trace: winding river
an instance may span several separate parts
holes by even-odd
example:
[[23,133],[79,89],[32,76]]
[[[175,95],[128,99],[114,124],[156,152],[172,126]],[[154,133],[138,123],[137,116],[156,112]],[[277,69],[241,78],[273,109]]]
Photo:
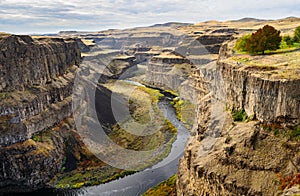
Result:
[[170,93],[162,92],[165,96],[162,98],[158,104],[165,117],[176,127],[178,131],[176,140],[172,145],[171,151],[169,155],[160,162],[154,165],[150,168],[144,170],[117,180],[112,181],[105,184],[89,187],[85,187],[81,189],[77,190],[66,190],[62,191],[54,190],[43,190],[37,191],[33,193],[27,194],[21,194],[23,195],[38,196],[36,195],[51,196],[137,196],[142,194],[150,188],[167,179],[173,175],[177,172],[178,168],[179,159],[183,156],[184,148],[187,140],[189,136],[189,132],[177,118],[176,113],[174,107],[170,103],[171,98],[169,94]]

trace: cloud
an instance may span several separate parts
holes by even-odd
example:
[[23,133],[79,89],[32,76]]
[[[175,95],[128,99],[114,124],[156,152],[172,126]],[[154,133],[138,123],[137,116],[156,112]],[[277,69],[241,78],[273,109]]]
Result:
[[280,18],[290,16],[300,16],[300,2],[297,0],[261,0],[242,0],[238,1],[228,0],[174,0],[172,1],[166,0],[88,0],[84,1],[80,0],[0,0],[0,31],[17,33],[40,32],[56,32],[60,30],[100,30],[110,28],[122,28],[160,23],[171,21],[188,22],[199,22],[205,20],[221,20],[236,19],[244,17],[269,18]]

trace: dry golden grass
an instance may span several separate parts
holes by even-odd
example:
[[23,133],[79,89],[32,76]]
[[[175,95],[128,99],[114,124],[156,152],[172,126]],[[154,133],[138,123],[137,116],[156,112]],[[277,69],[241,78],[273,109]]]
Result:
[[185,26],[178,28],[182,31],[189,34],[193,34],[195,32],[201,32],[205,34],[210,32],[216,29],[229,28],[234,28],[242,30],[248,33],[252,31],[254,31],[262,27],[267,24],[273,26],[284,34],[292,34],[292,33],[296,27],[300,26],[300,18],[287,18],[285,19],[276,20],[256,21],[223,21],[225,22],[219,21],[210,21],[197,23],[193,25],[189,26]]
[[242,54],[233,56],[226,60],[237,68],[243,70],[249,70],[255,73],[271,79],[300,79],[300,50],[295,50],[297,51],[267,55],[254,55]]

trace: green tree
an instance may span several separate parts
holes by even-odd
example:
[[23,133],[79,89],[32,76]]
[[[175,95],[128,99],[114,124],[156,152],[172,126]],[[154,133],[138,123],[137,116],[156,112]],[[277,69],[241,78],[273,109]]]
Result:
[[291,36],[287,35],[286,36],[282,36],[284,37],[282,38],[284,42],[285,42],[287,46],[292,46],[293,44],[293,38],[292,40]]
[[251,53],[255,53],[262,52],[263,55],[265,51],[266,50],[275,50],[279,48],[281,41],[280,31],[277,30],[273,27],[269,25],[265,25],[264,27],[259,29],[254,33],[251,36],[246,45],[247,51]]
[[300,42],[300,26],[296,28],[294,32],[293,42]]
[[251,37],[251,34],[247,34],[238,39],[236,43],[235,48],[237,51],[243,51],[243,52],[247,51],[247,50],[246,46],[248,41]]

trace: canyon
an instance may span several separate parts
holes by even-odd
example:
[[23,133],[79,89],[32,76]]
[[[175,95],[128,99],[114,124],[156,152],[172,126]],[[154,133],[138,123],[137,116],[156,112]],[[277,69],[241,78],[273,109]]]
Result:
[[[106,123],[115,124],[113,116],[106,108],[110,101],[108,95],[114,91],[107,86],[109,81],[128,79],[178,95],[177,99],[194,104],[196,109],[188,112],[197,116],[193,120],[189,138],[178,166],[177,181],[177,195],[287,195],[300,194],[299,185],[287,185],[280,188],[282,179],[299,173],[300,165],[299,138],[290,136],[299,128],[300,114],[300,95],[299,60],[291,70],[281,64],[271,69],[241,61],[234,50],[235,41],[243,34],[250,33],[266,23],[273,25],[284,33],[289,33],[300,23],[297,17],[271,21],[262,21],[258,20],[217,22],[211,21],[194,24],[174,23],[122,30],[110,30],[98,32],[61,32],[57,37],[41,36],[24,36],[4,34],[0,36],[0,129],[1,160],[0,175],[0,192],[23,191],[30,191],[52,186],[51,181],[62,169],[68,146],[65,141],[73,141],[79,150],[70,155],[82,160],[88,150],[78,135],[74,121],[74,105],[72,105],[76,72],[86,81],[92,81],[86,86],[92,85],[105,94],[98,97],[104,102],[99,105],[98,120]],[[236,114],[242,116],[243,120],[235,119]],[[177,109],[179,113],[185,109],[181,106]],[[288,74],[280,75],[282,69]],[[110,134],[111,127],[104,131]],[[89,103],[86,96],[84,105]],[[47,133],[40,137],[36,137],[41,133]],[[41,138],[47,142],[37,142]]]

